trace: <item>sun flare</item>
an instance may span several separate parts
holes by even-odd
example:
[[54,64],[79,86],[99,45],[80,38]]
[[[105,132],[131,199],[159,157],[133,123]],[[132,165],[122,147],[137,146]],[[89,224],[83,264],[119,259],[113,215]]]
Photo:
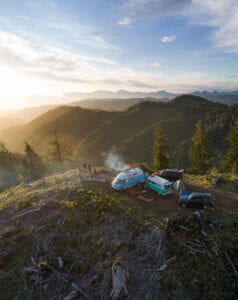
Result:
[[12,107],[14,106],[18,106],[17,100],[14,104],[14,101],[9,99],[15,99],[13,98],[21,97],[26,93],[28,88],[24,83],[17,71],[14,70],[8,67],[0,66],[0,80],[1,84],[0,95],[0,108]]

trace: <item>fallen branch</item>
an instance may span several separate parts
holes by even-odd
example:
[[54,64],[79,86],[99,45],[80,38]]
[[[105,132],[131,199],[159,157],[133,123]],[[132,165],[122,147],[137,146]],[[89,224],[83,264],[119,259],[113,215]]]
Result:
[[174,262],[177,258],[178,257],[174,256],[170,258],[166,261],[166,263],[161,266],[158,270],[162,272],[163,271],[166,269],[167,269],[168,266]]
[[115,261],[112,267],[112,286],[113,284],[112,290],[110,295],[112,298],[113,299],[117,299],[119,298],[122,291],[123,289],[126,295],[129,293],[126,287],[126,282],[129,274],[128,273],[127,267],[122,264],[121,259],[119,256]]
[[41,208],[36,208],[38,209],[33,209],[24,213],[17,215],[7,220],[2,220],[5,222],[11,221],[23,216],[36,212],[41,210]]
[[207,231],[206,233],[207,226],[207,222],[204,217],[203,214],[198,211],[197,211],[193,213],[193,216],[200,226],[201,228],[201,233],[205,236],[207,236]]
[[73,290],[73,291],[68,294],[68,295],[63,298],[63,300],[71,300],[77,297],[78,296],[78,292],[75,290]]
[[186,231],[190,231],[190,229],[184,226],[180,225],[179,228]]
[[148,271],[157,271],[162,272],[166,270],[168,266],[174,262],[177,258],[178,257],[174,256],[170,258],[169,258],[163,265],[156,269],[145,269]]
[[161,236],[159,244],[156,255],[158,256],[160,252],[161,247],[163,238],[163,236]]
[[236,280],[238,280],[238,272],[235,266],[230,257],[226,251],[225,249],[222,249],[223,252],[226,257],[226,258],[230,265],[233,271],[234,277],[235,275]]
[[83,291],[82,290],[82,289],[78,287],[75,283],[71,283],[71,286],[77,290],[79,292],[86,298],[84,299],[90,299],[90,297]]
[[64,274],[56,270],[55,268],[51,267],[49,268],[51,269],[53,273],[55,273],[57,277],[63,280],[64,282],[69,283],[70,283],[72,287],[83,295],[85,299],[90,299],[90,297],[80,288],[79,288],[77,284],[66,278],[70,275],[66,274]]

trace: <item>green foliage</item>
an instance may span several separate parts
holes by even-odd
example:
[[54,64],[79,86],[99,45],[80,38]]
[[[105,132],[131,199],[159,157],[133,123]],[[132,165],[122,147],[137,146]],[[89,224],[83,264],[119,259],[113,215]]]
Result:
[[191,171],[195,174],[203,174],[209,169],[211,156],[208,145],[207,140],[206,132],[204,127],[200,121],[196,125],[195,131],[192,139],[192,143],[189,150],[189,158],[191,166]]
[[56,130],[53,134],[53,137],[51,141],[50,142],[51,148],[49,152],[51,158],[53,162],[60,164],[65,160],[69,160],[72,152],[70,148],[65,142]]
[[[167,140],[171,155],[171,165],[181,168],[186,168],[189,164],[187,157],[189,145],[193,133],[193,129],[196,123],[201,120],[207,131],[207,136],[211,144],[214,155],[213,164],[217,166],[223,158],[224,153],[227,146],[225,138],[228,132],[231,121],[238,112],[234,107],[229,107],[225,105],[208,101],[202,98],[189,95],[183,95],[168,103],[142,102],[129,108],[128,110],[120,114],[96,129],[81,140],[75,148],[79,156],[94,159],[98,164],[103,161],[98,153],[107,152],[113,146],[117,147],[123,154],[127,161],[150,161],[152,156],[153,134],[154,127],[159,121]],[[219,144],[219,148],[215,145]]]
[[231,172],[235,174],[238,174],[238,120],[237,118],[233,125],[228,136],[229,146],[225,159],[223,163],[223,168],[227,171]]
[[8,150],[3,142],[0,142],[0,191],[12,185],[15,185],[18,181],[18,172],[17,167],[19,163],[19,155],[15,155],[13,154]]
[[23,178],[26,178],[30,180],[35,180],[43,176],[46,170],[46,169],[41,159],[38,154],[34,151],[28,142],[25,142],[24,156],[22,162],[22,174]]
[[155,127],[154,135],[154,139],[153,156],[153,163],[154,169],[159,170],[165,169],[165,168],[169,167],[170,154],[169,153],[168,147],[167,147],[163,132],[159,124]]
[[23,144],[26,139],[37,152],[41,155],[45,155],[49,146],[48,140],[52,138],[52,131],[58,131],[64,138],[65,144],[71,146],[74,151],[73,155],[83,161],[91,161],[92,163],[99,164],[103,163],[103,158],[102,153],[106,153],[114,147],[124,156],[127,161],[140,162],[150,162],[153,150],[154,128],[159,121],[167,141],[171,156],[171,167],[187,168],[189,166],[188,157],[189,142],[193,134],[193,129],[196,123],[200,120],[204,125],[207,132],[207,137],[210,143],[213,156],[212,164],[217,167],[223,160],[228,145],[226,138],[233,120],[238,117],[238,105],[228,106],[219,103],[215,103],[196,96],[188,95],[182,95],[168,103],[146,101],[138,103],[122,112],[109,112],[83,109],[79,107],[60,107],[47,112],[24,126],[23,128],[17,128],[5,131],[2,138],[10,147],[16,151],[23,148]]

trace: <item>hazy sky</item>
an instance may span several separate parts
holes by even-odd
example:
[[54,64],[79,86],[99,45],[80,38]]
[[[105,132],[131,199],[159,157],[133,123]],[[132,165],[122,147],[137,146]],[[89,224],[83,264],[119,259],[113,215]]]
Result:
[[28,95],[58,95],[71,91],[90,91],[98,89],[116,90],[121,89],[144,91],[151,91],[164,89],[175,92],[187,92],[192,90],[215,89],[238,89],[238,0],[52,0],[9,0],[0,2],[0,107],[18,105],[17,100],[5,100]]

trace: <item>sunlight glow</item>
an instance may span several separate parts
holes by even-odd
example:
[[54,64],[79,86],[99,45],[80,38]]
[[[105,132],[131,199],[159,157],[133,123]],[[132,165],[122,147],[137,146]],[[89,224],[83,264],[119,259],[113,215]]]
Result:
[[25,86],[24,82],[23,81],[18,72],[8,67],[2,66],[0,64],[0,81],[1,85],[0,92],[0,108],[12,107],[16,106],[17,107],[18,105],[10,100],[8,99],[13,98],[20,97],[24,95],[29,87]]

